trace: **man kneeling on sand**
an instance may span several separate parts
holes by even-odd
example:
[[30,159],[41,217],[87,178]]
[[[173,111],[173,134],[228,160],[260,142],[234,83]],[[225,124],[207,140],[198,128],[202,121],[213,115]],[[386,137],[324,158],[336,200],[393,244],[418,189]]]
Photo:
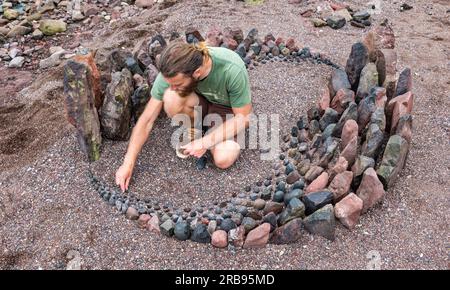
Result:
[[[252,111],[251,96],[248,73],[245,64],[238,54],[231,50],[221,47],[209,47],[203,42],[192,44],[176,41],[170,43],[163,51],[158,62],[159,73],[153,85],[151,92],[151,98],[142,114],[134,127],[123,163],[116,172],[116,184],[120,186],[123,191],[127,190],[138,155],[143,145],[146,141],[162,108],[171,119],[182,114],[190,119],[192,125],[187,130],[190,136],[189,143],[180,146],[176,149],[178,157],[194,156],[198,158],[204,158],[205,151],[210,150],[215,166],[221,169],[225,169],[233,165],[239,156],[241,148],[234,138],[249,126],[249,117]],[[220,122],[204,122],[211,115],[220,117]],[[201,130],[203,124],[210,128],[202,138]],[[194,123],[201,119],[200,130]]]

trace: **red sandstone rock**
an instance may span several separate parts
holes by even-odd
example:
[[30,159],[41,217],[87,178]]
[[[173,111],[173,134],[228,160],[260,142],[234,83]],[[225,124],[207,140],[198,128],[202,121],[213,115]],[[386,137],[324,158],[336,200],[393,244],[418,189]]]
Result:
[[353,193],[350,193],[339,202],[336,204],[334,209],[336,218],[339,219],[342,224],[349,229],[353,229],[357,223],[359,219],[363,206],[363,202],[358,196]]
[[213,233],[211,239],[211,244],[216,247],[220,248],[224,248],[227,247],[228,243],[228,236],[226,231],[222,230],[218,230],[214,232]]

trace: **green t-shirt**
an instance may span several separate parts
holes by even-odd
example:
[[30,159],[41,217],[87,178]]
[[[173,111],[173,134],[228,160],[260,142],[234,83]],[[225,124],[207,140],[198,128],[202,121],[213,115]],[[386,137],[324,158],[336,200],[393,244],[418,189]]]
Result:
[[[243,61],[238,54],[231,50],[221,47],[208,47],[209,52],[212,59],[212,68],[207,77],[199,82],[195,91],[205,97],[209,102],[224,105],[224,106],[238,108],[251,103],[251,96],[248,72]],[[158,73],[151,90],[151,97],[162,101],[164,92],[170,85],[164,79],[161,73]]]

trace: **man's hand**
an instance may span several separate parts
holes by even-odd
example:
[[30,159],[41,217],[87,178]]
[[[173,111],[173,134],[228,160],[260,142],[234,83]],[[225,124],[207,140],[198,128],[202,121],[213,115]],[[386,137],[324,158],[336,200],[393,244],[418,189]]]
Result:
[[187,155],[191,155],[196,157],[199,158],[205,154],[207,150],[203,143],[203,138],[202,138],[195,140],[185,145],[180,147],[183,151],[183,153]]
[[128,190],[129,183],[132,175],[133,170],[133,166],[131,166],[127,164],[123,163],[119,168],[116,173],[116,179],[115,177],[116,183],[119,186],[123,192],[126,190]]

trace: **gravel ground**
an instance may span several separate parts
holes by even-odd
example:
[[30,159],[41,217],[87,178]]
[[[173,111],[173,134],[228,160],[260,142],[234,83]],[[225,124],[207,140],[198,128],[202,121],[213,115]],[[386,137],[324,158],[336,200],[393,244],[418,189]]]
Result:
[[[449,150],[450,116],[447,109],[450,104],[450,65],[449,6],[443,1],[407,1],[415,8],[406,12],[397,12],[401,3],[383,3],[382,13],[374,16],[374,23],[389,17],[395,30],[399,69],[410,66],[414,74],[414,91],[416,99],[414,110],[414,132],[408,160],[394,188],[389,190],[383,202],[364,215],[356,229],[350,231],[338,224],[335,242],[305,233],[298,243],[287,245],[268,245],[265,249],[228,251],[190,242],[181,242],[142,230],[100,200],[88,183],[86,176],[87,165],[78,149],[74,129],[65,123],[62,113],[46,123],[48,130],[31,117],[34,113],[29,110],[18,126],[28,125],[36,130],[36,139],[41,138],[46,146],[30,146],[26,140],[17,143],[17,152],[1,152],[0,193],[0,269],[61,269],[67,267],[69,249],[80,252],[82,269],[364,269],[373,264],[372,250],[379,254],[382,269],[449,269]],[[318,4],[313,1],[308,5],[273,0],[257,7],[233,1],[182,1],[167,10],[148,10],[123,25],[114,25],[110,31],[96,30],[94,39],[83,45],[99,48],[99,60],[114,46],[132,47],[134,43],[156,31],[182,30],[191,23],[204,32],[212,25],[241,27],[245,32],[256,26],[262,35],[268,32],[285,37],[293,36],[303,44],[324,52],[335,62],[344,65],[352,44],[366,32],[348,25],[339,30],[313,28],[298,12]],[[268,175],[272,161],[260,161],[257,150],[245,150],[236,165],[224,172],[211,167],[197,172],[192,161],[179,160],[169,145],[171,127],[168,119],[162,116],[144,148],[135,171],[132,189],[139,194],[161,202],[168,201],[177,208],[226,200],[234,193]],[[288,64],[270,63],[249,72],[256,113],[279,113],[283,133],[315,102],[325,84],[330,67],[306,63],[296,66]],[[126,149],[127,142],[105,142],[101,160],[92,165],[93,171],[110,183]],[[40,100],[29,97],[34,90],[25,90],[25,97],[34,104],[39,101],[62,110],[62,94]],[[364,7],[365,1],[346,1],[354,7]],[[12,123],[1,130],[15,128]],[[21,146],[35,150],[20,150]],[[160,17],[148,17],[157,13]],[[2,134],[0,142],[6,142]],[[58,128],[56,133],[50,126]]]

